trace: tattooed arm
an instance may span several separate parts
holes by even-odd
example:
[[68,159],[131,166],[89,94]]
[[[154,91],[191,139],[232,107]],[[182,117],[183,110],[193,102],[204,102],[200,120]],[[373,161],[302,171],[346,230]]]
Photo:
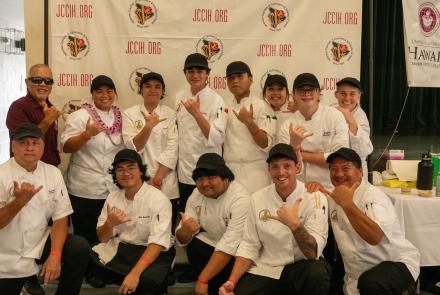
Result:
[[311,235],[308,232],[305,227],[301,224],[299,224],[297,228],[294,230],[292,228],[292,232],[297,243],[300,249],[303,253],[306,258],[309,259],[317,259],[317,244],[315,238]]

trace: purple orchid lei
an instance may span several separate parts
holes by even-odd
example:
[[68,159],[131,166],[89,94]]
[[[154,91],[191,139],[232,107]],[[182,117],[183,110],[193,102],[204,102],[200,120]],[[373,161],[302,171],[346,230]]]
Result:
[[113,126],[107,126],[101,118],[92,104],[88,102],[86,102],[82,104],[82,108],[86,109],[90,115],[93,121],[103,128],[106,132],[107,134],[112,135],[121,132],[122,126],[122,116],[120,111],[118,107],[116,106],[112,106],[111,108],[113,112],[114,116]]

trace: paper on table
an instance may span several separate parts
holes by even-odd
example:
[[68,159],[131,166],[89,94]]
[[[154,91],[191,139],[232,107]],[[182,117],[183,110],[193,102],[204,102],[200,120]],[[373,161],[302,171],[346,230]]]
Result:
[[417,179],[417,170],[418,164],[421,160],[388,160],[386,165],[386,169],[389,173],[394,174],[395,174],[400,181],[416,181]]

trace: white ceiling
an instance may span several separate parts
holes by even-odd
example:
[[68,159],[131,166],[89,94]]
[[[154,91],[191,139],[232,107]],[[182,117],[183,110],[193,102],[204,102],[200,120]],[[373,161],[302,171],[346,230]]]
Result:
[[0,0],[0,21],[1,27],[5,27],[5,26],[22,30],[24,30],[24,0]]

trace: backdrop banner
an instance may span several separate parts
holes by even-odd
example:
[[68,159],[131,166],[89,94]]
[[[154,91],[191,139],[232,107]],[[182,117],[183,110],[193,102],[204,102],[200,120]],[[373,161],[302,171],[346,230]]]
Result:
[[188,86],[182,70],[185,58],[188,54],[199,52],[207,57],[212,70],[209,79],[209,86],[223,96],[227,103],[233,99],[226,86],[225,68],[231,61],[242,60],[249,64],[253,75],[252,92],[260,97],[264,81],[268,73],[280,73],[286,77],[290,88],[296,75],[303,72],[311,72],[317,76],[323,90],[322,102],[329,104],[335,101],[333,94],[337,81],[346,76],[360,77],[362,0],[312,1],[286,0],[265,1],[245,0],[238,1],[222,0],[194,0],[190,1],[168,0],[91,0],[73,1],[49,0],[50,28],[50,64],[54,72],[55,84],[51,98],[57,106],[63,106],[69,101],[73,103],[90,97],[90,84],[93,77],[102,74],[110,76],[115,82],[118,95],[117,104],[123,109],[141,102],[141,96],[137,93],[140,78],[145,72],[154,71],[163,75],[166,86],[165,103],[174,107],[175,94]]
[[438,30],[440,22],[440,0],[402,0],[404,21],[405,54],[407,78],[408,86],[415,87],[440,87],[440,30]]

